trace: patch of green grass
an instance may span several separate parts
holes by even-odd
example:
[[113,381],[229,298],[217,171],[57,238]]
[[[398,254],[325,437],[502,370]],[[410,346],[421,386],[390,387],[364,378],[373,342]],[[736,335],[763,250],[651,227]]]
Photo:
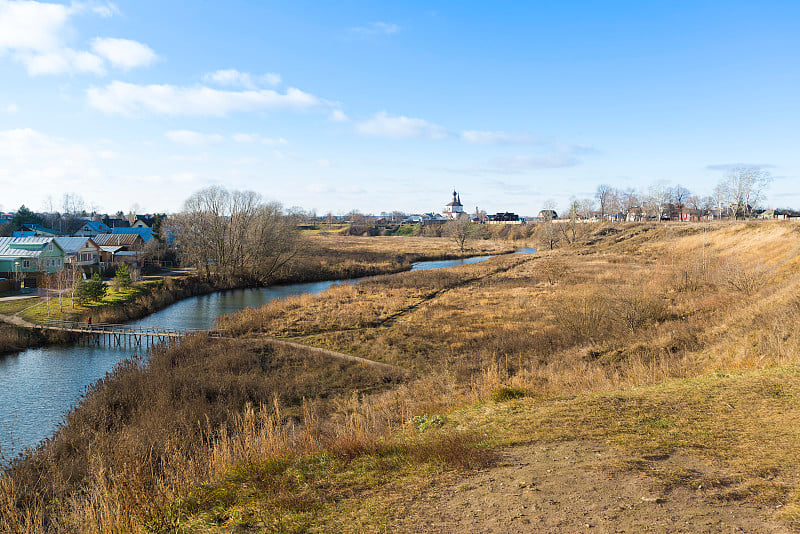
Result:
[[238,464],[218,479],[198,486],[186,497],[177,501],[165,512],[150,521],[151,528],[163,524],[181,524],[189,531],[220,532],[240,531],[245,532],[386,532],[398,512],[392,505],[391,496],[406,493],[416,493],[420,484],[426,484],[435,477],[445,476],[454,469],[486,467],[495,457],[481,446],[481,437],[474,433],[439,430],[437,426],[436,431],[399,436],[352,454],[350,450],[333,449],[304,456],[288,456]]
[[502,402],[510,400],[517,399],[521,398],[525,396],[525,392],[522,388],[509,387],[506,386],[495,389],[492,393],[492,399],[496,402]]
[[34,296],[29,298],[5,301],[0,302],[0,314],[13,315],[27,308],[36,304],[42,300],[38,297]]

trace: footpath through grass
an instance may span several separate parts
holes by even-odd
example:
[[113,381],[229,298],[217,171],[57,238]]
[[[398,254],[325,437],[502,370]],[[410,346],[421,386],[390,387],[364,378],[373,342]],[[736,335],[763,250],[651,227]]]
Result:
[[17,315],[21,318],[32,323],[37,323],[48,320],[61,320],[74,321],[83,320],[88,316],[102,309],[124,306],[145,295],[160,284],[160,281],[148,281],[135,282],[129,288],[117,288],[109,286],[103,298],[98,301],[91,301],[80,303],[68,294],[63,296],[39,297],[0,302],[0,314],[11,315]]

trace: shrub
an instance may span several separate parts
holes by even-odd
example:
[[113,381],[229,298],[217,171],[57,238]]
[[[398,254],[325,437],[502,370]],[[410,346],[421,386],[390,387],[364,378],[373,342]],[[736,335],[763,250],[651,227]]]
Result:
[[491,397],[495,402],[502,402],[520,398],[524,397],[526,393],[523,389],[512,387],[504,386],[499,388],[498,388],[493,391]]
[[543,259],[539,264],[538,270],[542,273],[550,284],[554,285],[565,277],[571,271],[571,267],[563,260],[555,257],[549,257]]
[[663,320],[667,313],[667,308],[663,300],[659,295],[655,287],[648,286],[640,282],[619,288],[612,301],[612,307],[615,312],[615,316],[631,334],[644,326]]
[[724,282],[729,288],[749,296],[756,292],[769,281],[770,276],[766,268],[758,264],[752,266],[739,261],[730,260],[722,266],[721,274]]
[[443,417],[439,415],[434,415],[424,414],[420,416],[415,416],[410,419],[410,422],[418,428],[418,430],[423,431],[433,427],[441,427],[445,421]]

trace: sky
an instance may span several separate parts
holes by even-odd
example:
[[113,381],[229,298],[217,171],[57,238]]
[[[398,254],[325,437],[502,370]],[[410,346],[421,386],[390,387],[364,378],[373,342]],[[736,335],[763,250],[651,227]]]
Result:
[[410,213],[441,211],[456,188],[466,209],[533,215],[551,202],[563,211],[571,197],[592,197],[599,184],[646,190],[653,184],[683,185],[698,194],[709,194],[733,165],[759,166],[774,176],[765,199],[769,207],[800,207],[800,2],[678,1],[663,2],[579,1],[486,2],[246,1],[207,2],[162,0],[54,2],[0,0],[0,210],[61,208],[64,193],[80,195],[88,208],[102,211],[177,212],[191,193],[212,185],[257,192],[286,206],[326,213],[401,211]]

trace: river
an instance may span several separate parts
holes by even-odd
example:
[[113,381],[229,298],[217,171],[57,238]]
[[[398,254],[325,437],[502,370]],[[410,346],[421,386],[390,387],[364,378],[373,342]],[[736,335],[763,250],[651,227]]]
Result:
[[[87,387],[102,377],[116,365],[137,351],[129,347],[74,345],[37,348],[0,358],[0,459],[6,458],[36,444],[52,435],[62,420],[65,409],[78,401]],[[323,291],[335,284],[355,282],[359,279],[305,283],[262,288],[225,291],[188,298],[139,320],[128,323],[133,326],[206,329],[213,327],[218,317],[249,307],[256,307],[272,300],[294,295],[311,294]],[[436,269],[488,260],[490,255],[453,260],[418,262],[412,265],[412,270]],[[536,249],[519,249],[519,253],[533,253]]]

